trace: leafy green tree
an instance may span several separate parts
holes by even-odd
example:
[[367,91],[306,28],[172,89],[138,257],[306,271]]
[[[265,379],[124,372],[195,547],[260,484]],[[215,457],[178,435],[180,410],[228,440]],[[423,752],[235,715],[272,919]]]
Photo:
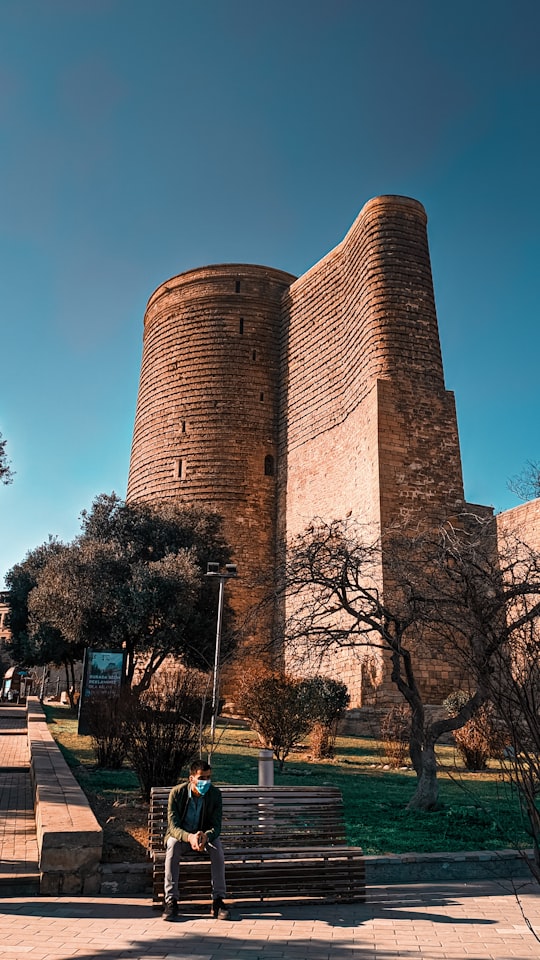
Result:
[[35,624],[31,619],[29,611],[29,597],[36,587],[40,577],[48,564],[65,551],[66,547],[56,539],[50,538],[47,542],[29,552],[23,561],[12,568],[5,577],[9,593],[10,621],[11,638],[8,649],[13,659],[21,666],[36,666],[51,663],[64,667],[66,675],[66,685],[72,705],[75,686],[74,668],[76,661],[81,659],[84,648],[83,644],[73,644],[58,630],[45,621]]
[[[63,547],[48,559],[27,597],[29,636],[34,637],[45,628],[56,630],[75,650],[85,646],[126,650],[126,680],[139,693],[147,688],[154,673],[167,657],[174,656],[188,666],[208,670],[213,660],[216,602],[209,600],[211,586],[204,576],[207,561],[211,559],[223,563],[229,559],[229,549],[222,535],[220,516],[198,508],[180,506],[171,502],[152,504],[125,504],[114,494],[97,496],[90,511],[82,514],[82,534],[72,543]],[[233,639],[231,629],[223,631],[223,656],[232,649]],[[228,607],[225,612],[227,625],[233,621]]]

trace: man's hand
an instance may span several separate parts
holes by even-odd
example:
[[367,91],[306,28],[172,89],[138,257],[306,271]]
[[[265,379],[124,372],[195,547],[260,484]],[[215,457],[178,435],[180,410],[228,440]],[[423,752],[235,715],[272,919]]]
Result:
[[189,834],[189,842],[192,848],[195,852],[199,852],[203,851],[206,845],[207,839],[206,835],[203,831],[199,831],[193,834]]
[[207,836],[205,832],[201,831],[199,831],[197,835],[199,839],[198,838],[199,846],[199,850],[202,851],[205,849],[207,842]]

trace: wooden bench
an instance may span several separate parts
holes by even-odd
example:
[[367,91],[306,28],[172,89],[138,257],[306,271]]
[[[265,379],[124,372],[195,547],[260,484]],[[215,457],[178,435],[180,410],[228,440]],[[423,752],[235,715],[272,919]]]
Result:
[[[328,901],[363,901],[365,897],[365,868],[362,849],[347,845],[341,792],[334,787],[292,787],[222,786],[223,806],[222,840],[225,851],[227,886],[231,898],[322,898]],[[149,853],[153,860],[153,900],[157,907],[163,903],[164,867],[164,839],[167,828],[167,806],[170,787],[153,787],[151,793],[149,816]],[[210,896],[210,862],[208,857],[195,854],[181,863],[181,900],[196,900]]]

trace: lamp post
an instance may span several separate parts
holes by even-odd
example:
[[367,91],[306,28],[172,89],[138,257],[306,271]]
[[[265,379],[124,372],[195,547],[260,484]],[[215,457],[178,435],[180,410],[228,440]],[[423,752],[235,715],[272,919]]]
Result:
[[214,663],[210,736],[210,748],[207,760],[210,764],[214,744],[216,723],[218,708],[220,646],[221,644],[224,598],[224,585],[226,580],[238,577],[236,564],[226,564],[224,572],[220,572],[220,564],[216,562],[208,562],[206,576],[219,579],[219,590]]

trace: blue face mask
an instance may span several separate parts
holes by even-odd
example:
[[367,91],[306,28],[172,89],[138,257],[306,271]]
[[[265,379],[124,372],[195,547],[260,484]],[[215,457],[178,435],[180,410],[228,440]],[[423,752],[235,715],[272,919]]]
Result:
[[211,785],[211,780],[206,780],[198,779],[195,785],[198,792],[203,797],[208,791]]

